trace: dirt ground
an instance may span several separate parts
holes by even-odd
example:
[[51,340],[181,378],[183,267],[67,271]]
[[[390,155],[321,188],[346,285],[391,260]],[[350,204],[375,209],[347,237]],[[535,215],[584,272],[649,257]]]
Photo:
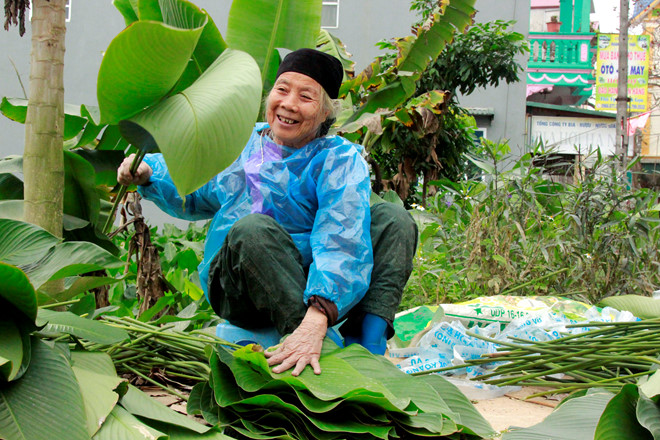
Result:
[[539,388],[529,387],[523,387],[521,390],[506,394],[500,397],[490,399],[478,400],[472,400],[478,411],[489,421],[493,428],[500,432],[504,431],[512,427],[528,427],[539,423],[549,415],[564,396],[536,397],[529,400],[524,400],[527,397],[541,390]]

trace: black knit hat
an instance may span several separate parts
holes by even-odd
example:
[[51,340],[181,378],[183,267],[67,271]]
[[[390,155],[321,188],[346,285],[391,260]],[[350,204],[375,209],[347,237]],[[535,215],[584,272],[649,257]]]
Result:
[[343,79],[343,68],[341,62],[336,58],[328,54],[312,49],[303,48],[292,52],[287,55],[281,63],[277,72],[276,78],[286,72],[295,72],[303,74],[313,79],[319,83],[332,99],[336,99]]

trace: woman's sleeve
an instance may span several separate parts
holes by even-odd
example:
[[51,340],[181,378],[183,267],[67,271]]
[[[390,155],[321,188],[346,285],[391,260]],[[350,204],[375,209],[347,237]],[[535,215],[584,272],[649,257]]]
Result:
[[367,164],[354,146],[343,146],[331,150],[326,157],[317,181],[318,209],[310,239],[313,261],[310,267],[307,285],[304,296],[305,303],[309,304],[310,297],[317,296],[331,301],[337,306],[339,318],[344,315],[362,299],[368,288],[373,264],[373,254],[370,233],[370,180]]
[[169,173],[162,154],[147,154],[143,160],[152,168],[153,172],[148,183],[137,188],[140,195],[156,204],[161,210],[174,217],[189,220],[202,220],[212,218],[220,208],[222,193],[221,189],[214,178],[194,192],[186,196],[184,201],[179,195]]

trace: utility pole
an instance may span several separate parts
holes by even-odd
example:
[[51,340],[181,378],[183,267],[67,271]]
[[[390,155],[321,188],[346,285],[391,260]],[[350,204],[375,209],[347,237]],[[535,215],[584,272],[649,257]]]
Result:
[[618,53],[618,78],[616,122],[616,146],[615,151],[620,160],[622,171],[626,166],[628,150],[628,133],[627,126],[628,104],[629,100],[628,96],[628,28],[629,0],[620,0],[619,46]]

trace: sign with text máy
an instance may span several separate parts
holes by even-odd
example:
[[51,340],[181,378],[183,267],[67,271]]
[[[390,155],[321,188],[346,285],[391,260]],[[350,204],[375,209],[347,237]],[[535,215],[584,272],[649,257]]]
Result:
[[559,117],[547,116],[532,116],[531,137],[534,142],[541,142],[547,147],[558,153],[587,155],[599,147],[602,155],[613,155],[615,150],[616,126],[615,119]]
[[[596,72],[596,88],[595,109],[603,111],[616,111],[616,104],[618,77],[618,50],[619,46],[617,34],[598,34],[598,42]],[[648,85],[648,71],[650,52],[649,53],[650,40],[648,35],[628,35],[628,90],[627,95],[630,99],[629,106],[629,112],[644,112],[648,110],[648,101],[647,97]]]

